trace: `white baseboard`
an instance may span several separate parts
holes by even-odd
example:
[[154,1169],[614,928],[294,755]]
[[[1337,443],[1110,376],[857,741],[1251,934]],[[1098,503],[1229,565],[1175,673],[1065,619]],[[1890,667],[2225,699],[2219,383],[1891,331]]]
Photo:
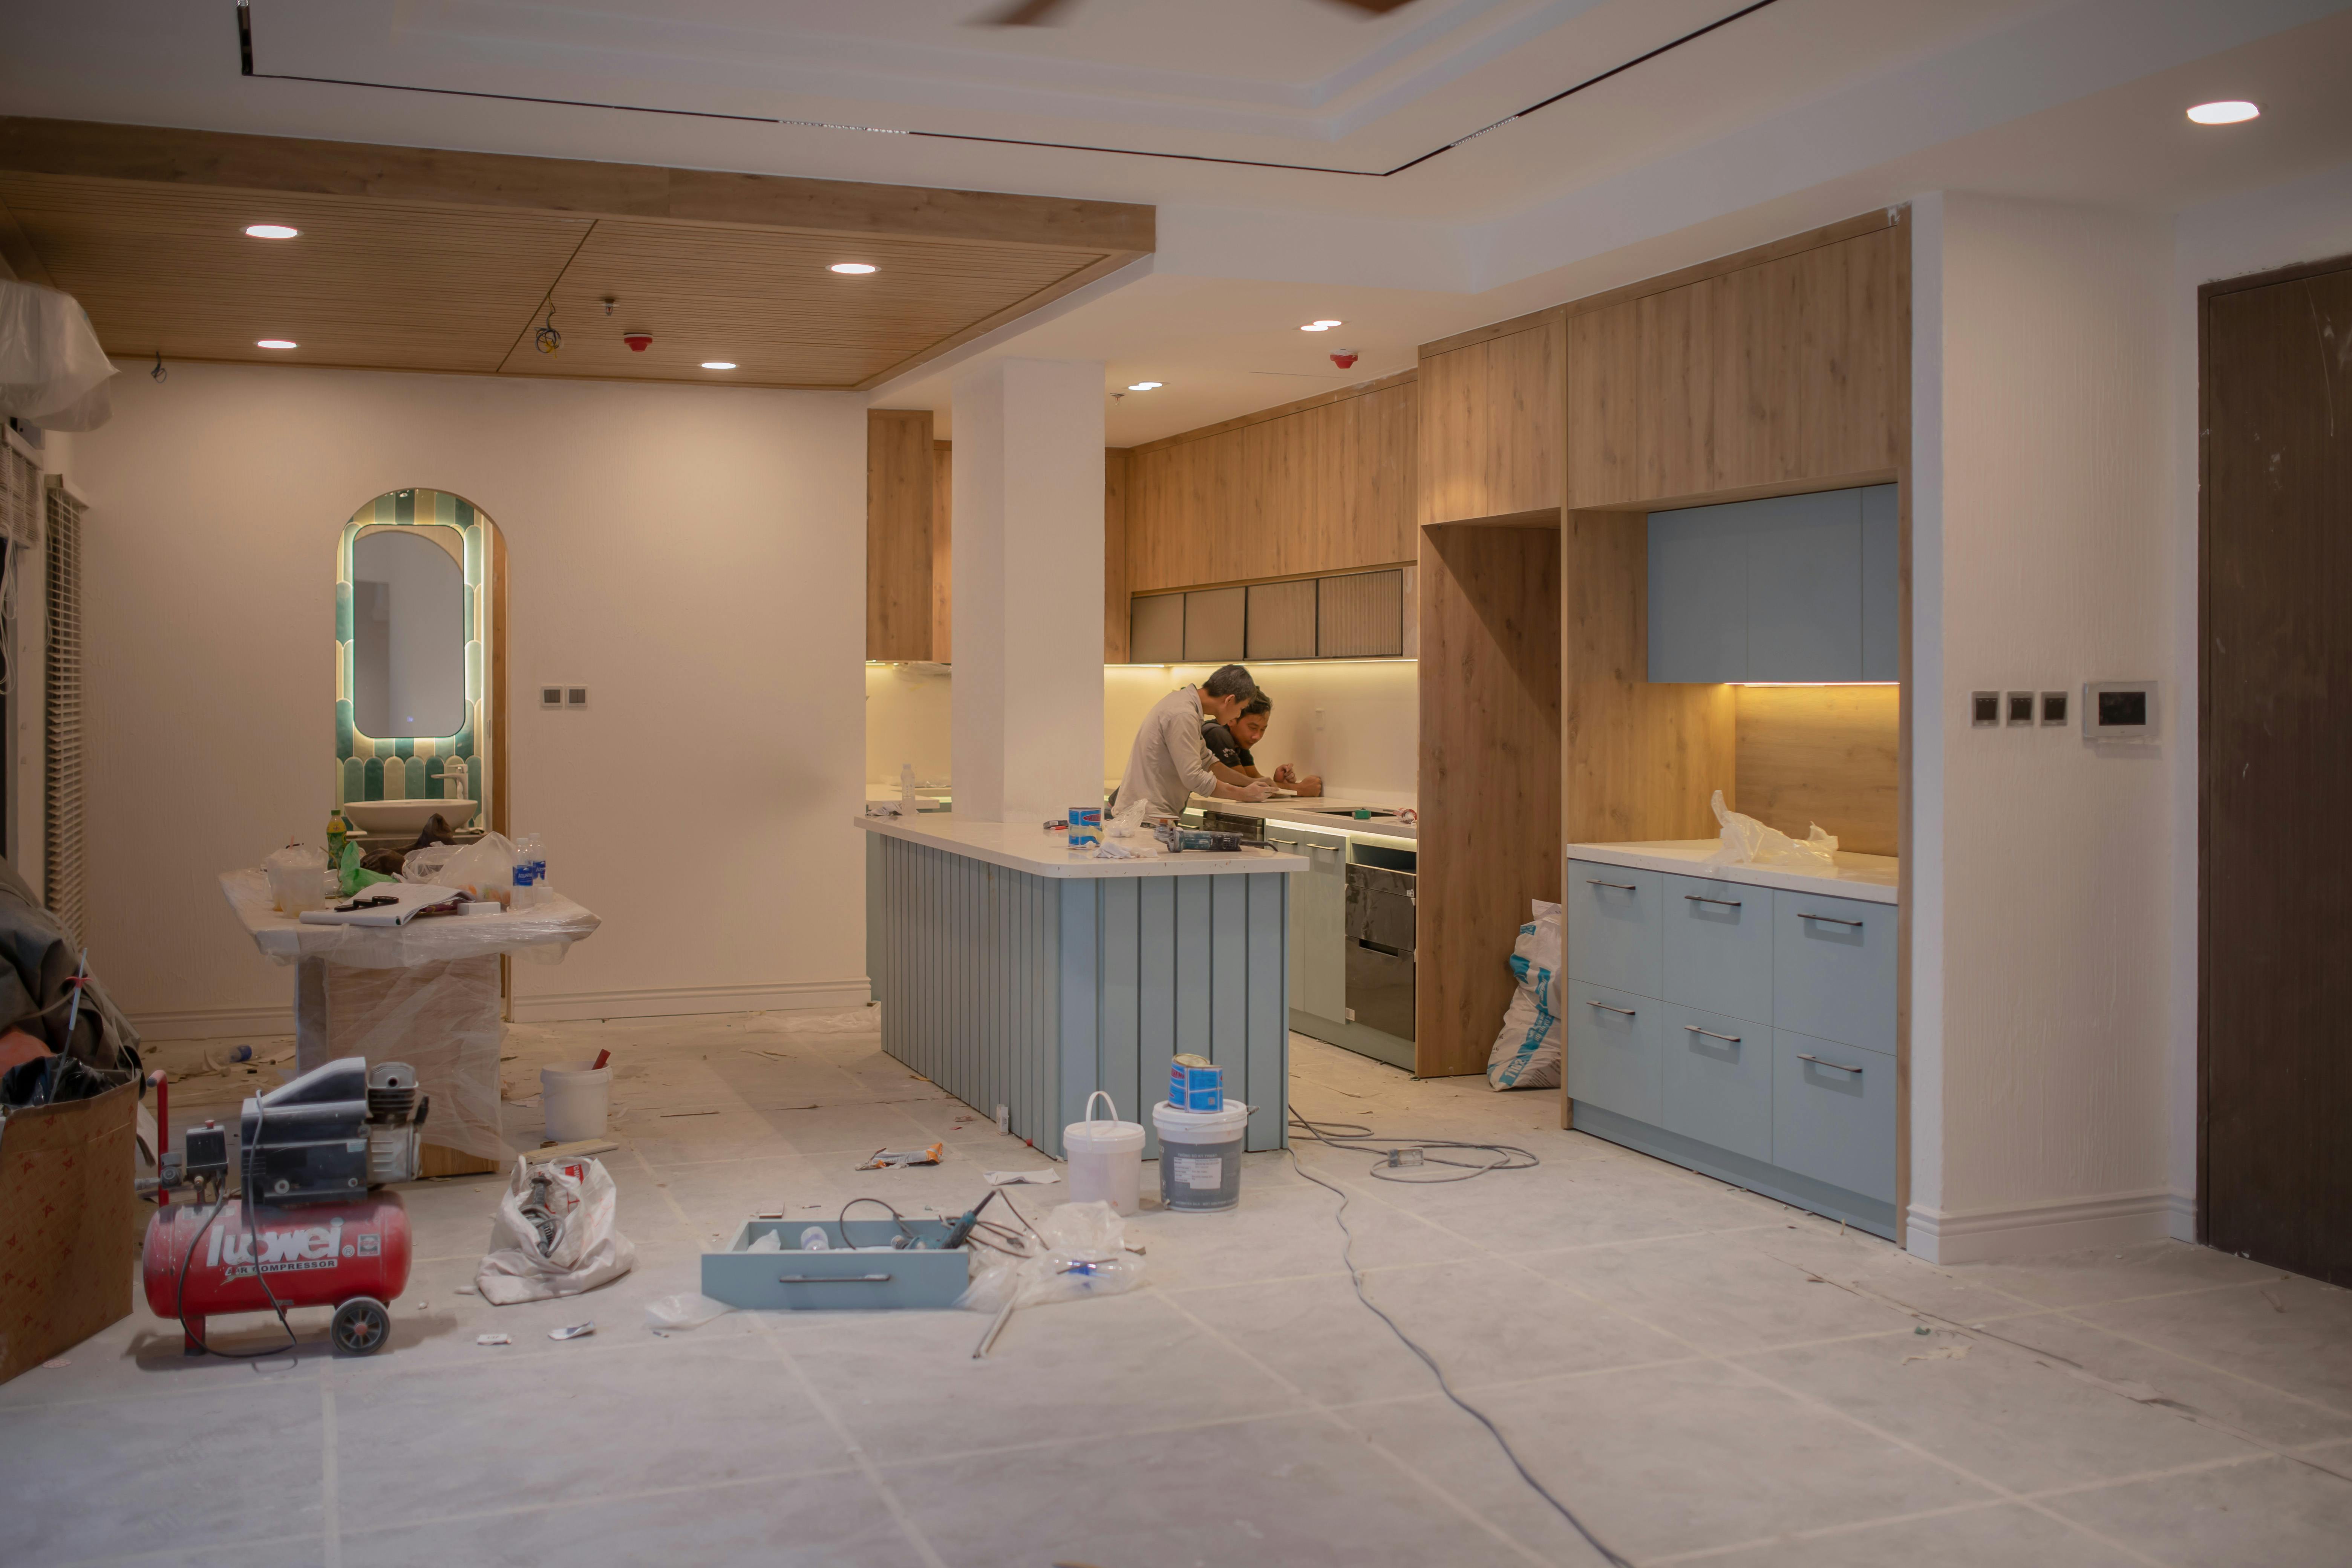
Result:
[[871,995],[868,979],[862,976],[845,979],[782,983],[737,986],[689,986],[555,994],[514,997],[510,1010],[514,1022],[536,1023],[798,1009],[837,1009],[864,1006]]
[[2173,1239],[2193,1243],[2198,1240],[2197,1229],[2198,1211],[2195,1199],[2192,1195],[2175,1192],[2168,1194],[2168,1233]]
[[132,1026],[143,1040],[207,1039],[228,1037],[291,1036],[296,1030],[291,987],[285,1002],[274,1006],[253,1008],[202,1008],[127,1015]]
[[1954,1215],[1914,1205],[1906,1214],[1906,1249],[1930,1261],[1948,1264],[1979,1262],[2047,1255],[2166,1238],[2177,1222],[2178,1195],[2161,1189],[2094,1198],[2061,1200]]

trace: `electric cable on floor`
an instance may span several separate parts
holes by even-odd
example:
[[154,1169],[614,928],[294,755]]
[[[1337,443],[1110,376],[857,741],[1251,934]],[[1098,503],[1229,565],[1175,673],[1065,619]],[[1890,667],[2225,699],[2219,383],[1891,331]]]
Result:
[[[1296,1173],[1340,1197],[1336,1217],[1343,1235],[1343,1259],[1360,1302],[1381,1321],[1398,1340],[1430,1369],[1447,1399],[1487,1430],[1524,1483],[1538,1494],[1612,1568],[1633,1568],[1629,1562],[1598,1539],[1579,1516],[1535,1478],[1493,1420],[1454,1391],[1438,1362],[1365,1293],[1361,1273],[1352,1260],[1354,1235],[1345,1217],[1352,1194],[1305,1169],[1294,1145],[1287,1150]],[[1466,1180],[1491,1171],[1530,1168],[1541,1162],[1532,1152],[1505,1145],[1459,1142],[1444,1140],[1399,1139],[1396,1148],[1486,1151],[1504,1154],[1505,1162],[1469,1168],[1461,1175],[1407,1181],[1407,1184],[1430,1184],[1439,1181]],[[1305,1130],[1308,1138],[1336,1147],[1360,1146],[1371,1152],[1386,1154],[1389,1149],[1369,1145],[1370,1130],[1345,1123],[1317,1123],[1292,1113],[1291,1126]],[[1435,1163],[1458,1165],[1464,1163],[1441,1158]],[[1384,1166],[1375,1166],[1371,1173],[1379,1178]],[[1334,1134],[1324,1129],[1349,1129]]]
[[[1387,1163],[1375,1165],[1369,1173],[1375,1178],[1407,1184],[1429,1184],[1466,1180],[1491,1172],[1533,1168],[1541,1163],[1532,1152],[1511,1145],[1433,1139],[1403,1138],[1382,1144],[1372,1143],[1373,1132],[1360,1124],[1311,1121],[1294,1112],[1289,1115],[1289,1127],[1334,1148],[1357,1147],[1365,1152],[1387,1157]],[[1394,1170],[1424,1169],[1429,1163],[1452,1167],[1463,1173],[1456,1175],[1402,1176],[1383,1173]],[[1433,1151],[1491,1152],[1496,1159],[1475,1165]],[[1412,1165],[1396,1164],[1396,1156],[1408,1151],[1421,1157]]]

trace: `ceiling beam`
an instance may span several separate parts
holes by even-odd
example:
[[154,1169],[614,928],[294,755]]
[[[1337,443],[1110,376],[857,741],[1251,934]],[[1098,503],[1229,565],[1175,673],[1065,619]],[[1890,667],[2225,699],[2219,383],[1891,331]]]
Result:
[[1155,248],[1155,209],[1148,205],[231,133],[162,127],[0,116],[0,170],[251,191],[314,193],[449,207],[613,216],[859,235],[1098,248],[1134,258]]

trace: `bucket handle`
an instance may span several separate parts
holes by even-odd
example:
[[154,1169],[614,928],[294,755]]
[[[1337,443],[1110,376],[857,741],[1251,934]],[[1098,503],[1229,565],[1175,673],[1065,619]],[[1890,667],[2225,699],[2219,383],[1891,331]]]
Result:
[[1098,1089],[1092,1094],[1087,1103],[1084,1121],[1089,1123],[1094,1120],[1093,1113],[1095,1100],[1101,1100],[1108,1109],[1110,1121],[1117,1123],[1119,1120],[1115,1102],[1107,1091]]

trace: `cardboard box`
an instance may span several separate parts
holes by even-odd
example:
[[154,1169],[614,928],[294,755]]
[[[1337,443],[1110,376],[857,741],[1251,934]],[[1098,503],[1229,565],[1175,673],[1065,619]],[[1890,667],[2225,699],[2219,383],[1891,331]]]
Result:
[[134,1189],[137,1083],[128,1082],[94,1098],[13,1113],[0,1123],[0,1384],[73,1346],[131,1313],[142,1208]]

